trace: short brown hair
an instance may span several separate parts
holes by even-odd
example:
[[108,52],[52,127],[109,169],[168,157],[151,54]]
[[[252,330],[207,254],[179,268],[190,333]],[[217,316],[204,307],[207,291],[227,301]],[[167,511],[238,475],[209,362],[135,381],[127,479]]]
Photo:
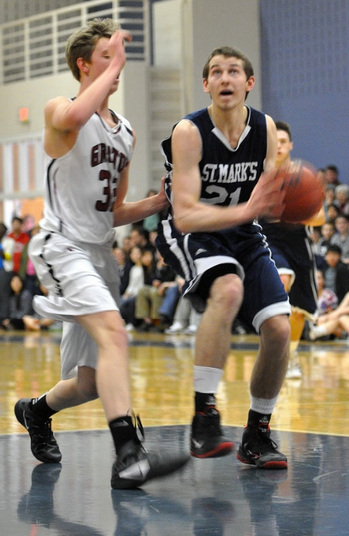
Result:
[[105,37],[110,38],[119,27],[118,23],[109,18],[104,19],[96,18],[87,23],[86,25],[72,34],[68,39],[66,47],[66,59],[69,67],[74,77],[80,82],[80,71],[77,65],[78,58],[83,58],[84,61],[90,62],[92,54],[95,48],[97,42],[100,38]]
[[203,68],[203,78],[207,80],[209,72],[209,65],[211,60],[214,56],[221,55],[225,57],[235,57],[243,61],[243,67],[247,77],[247,79],[254,75],[254,72],[252,64],[248,57],[242,52],[238,49],[233,48],[228,46],[225,46],[214,49],[209,56]]

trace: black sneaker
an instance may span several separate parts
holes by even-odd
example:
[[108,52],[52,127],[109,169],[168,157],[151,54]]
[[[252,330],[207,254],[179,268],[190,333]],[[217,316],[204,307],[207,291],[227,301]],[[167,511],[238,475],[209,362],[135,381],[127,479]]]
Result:
[[246,426],[242,437],[242,441],[236,456],[242,463],[255,465],[259,468],[266,469],[287,469],[287,460],[286,456],[277,450],[278,445],[270,438],[270,430],[269,426],[262,426],[260,425],[255,427],[250,426]]
[[112,468],[111,487],[114,489],[132,489],[137,488],[152,479],[168,475],[185,465],[191,458],[187,455],[176,455],[168,453],[161,453],[147,452],[140,441],[144,439],[144,431],[138,416],[137,421],[141,438],[139,439],[136,426],[134,428],[134,438],[127,442],[120,450],[114,463]]
[[31,439],[31,450],[34,456],[40,461],[44,463],[59,463],[62,457],[57,443],[54,437],[51,427],[51,419],[44,420],[32,411],[30,407],[31,399],[20,399],[15,405],[14,411],[17,419],[28,431]]
[[192,423],[191,437],[190,442],[191,456],[199,458],[207,458],[224,456],[230,454],[234,446],[233,442],[223,435],[220,424],[220,415],[218,410],[214,407],[210,407],[204,412],[197,412],[194,416]]

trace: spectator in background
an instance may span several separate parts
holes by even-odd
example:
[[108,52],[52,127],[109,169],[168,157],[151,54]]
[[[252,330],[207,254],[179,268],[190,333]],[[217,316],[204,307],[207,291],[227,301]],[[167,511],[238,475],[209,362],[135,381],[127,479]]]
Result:
[[162,256],[158,253],[154,277],[151,283],[143,285],[139,290],[136,297],[135,312],[135,317],[141,322],[137,330],[141,332],[154,331],[164,331],[168,326],[164,322],[160,322],[161,318],[159,310],[168,288],[176,285],[176,274],[169,266],[165,264]]
[[129,283],[124,293],[121,297],[120,313],[124,320],[128,331],[134,329],[135,326],[139,324],[135,316],[135,307],[136,299],[139,289],[145,284],[151,285],[155,272],[155,258],[152,249],[145,249],[143,252],[139,246],[135,246],[131,248],[130,258],[134,264],[130,271]]
[[8,308],[6,317],[2,322],[2,327],[5,329],[16,329],[21,330],[25,329],[37,331],[40,329],[39,319],[34,317],[34,311],[32,307],[32,296],[29,290],[25,289],[22,280],[18,274],[13,274],[10,283],[10,295],[8,303]]
[[325,222],[321,227],[321,239],[320,254],[324,257],[327,251],[329,244],[330,246],[332,236],[335,234],[336,230],[334,223],[329,222]]
[[325,287],[331,290],[337,295],[338,301],[342,301],[346,293],[349,292],[349,266],[341,261],[342,251],[338,245],[334,244],[330,244],[326,253],[325,258],[327,266],[324,271]]
[[342,254],[341,261],[345,263],[349,263],[349,217],[343,214],[337,216],[335,220],[335,227],[336,231],[330,240],[331,245],[336,245],[340,247]]
[[23,218],[22,231],[26,233],[30,236],[32,231],[35,226],[35,220],[34,216],[30,214],[26,214]]
[[10,291],[10,284],[13,268],[13,256],[15,244],[14,240],[7,235],[7,226],[2,222],[0,222],[0,321],[5,319],[7,315],[7,310]]
[[13,256],[14,252],[15,244],[14,240],[7,235],[8,227],[2,222],[0,222],[0,270],[4,270],[7,272],[13,272]]
[[340,210],[341,214],[343,214],[347,216],[349,215],[349,186],[346,184],[341,184],[336,187],[335,192],[335,204],[337,204]]
[[130,232],[130,239],[131,247],[135,246],[139,246],[142,250],[143,249],[149,246],[149,243],[148,232],[140,226],[136,225],[137,226],[133,226]]
[[[313,250],[315,255],[316,265],[318,269],[322,270],[326,268],[325,255],[330,244],[331,238],[335,233],[335,228],[334,224],[329,222],[325,222],[320,228],[314,228],[312,233],[311,238],[313,242]],[[320,237],[318,240],[318,231],[320,233]]]
[[196,312],[191,302],[188,298],[181,296],[178,303],[175,314],[173,324],[169,328],[165,330],[165,333],[171,335],[177,334],[194,335],[196,334],[202,315]]
[[333,335],[339,337],[348,336],[349,330],[349,291],[344,297],[339,306],[323,315],[319,316],[316,325],[312,327],[309,334],[311,340],[315,340],[319,338],[326,337]]
[[112,253],[117,261],[119,269],[120,283],[120,297],[124,294],[129,282],[129,274],[132,264],[130,263],[128,268],[126,261],[127,256],[124,250],[118,246],[117,242],[114,242],[112,249]]
[[327,184],[325,190],[325,195],[323,204],[326,220],[326,222],[328,218],[327,215],[327,210],[330,205],[335,204],[335,186],[333,185]]
[[326,213],[326,221],[329,222],[334,223],[336,218],[340,213],[340,210],[338,206],[334,203],[330,205],[328,205]]
[[[157,229],[157,226],[160,220],[159,215],[160,214],[154,214],[150,216],[149,216],[143,220],[143,228],[149,233]],[[157,191],[153,189],[150,189],[147,194],[146,197],[150,197],[156,195],[157,195]]]
[[[33,296],[40,293],[40,284],[36,274],[34,266],[31,260],[28,255],[28,249],[29,241],[23,248],[20,260],[20,265],[18,273],[24,283],[24,288],[30,291],[31,295]],[[39,232],[40,228],[39,225],[35,225],[30,233],[30,238]]]
[[332,164],[333,165],[327,165],[324,171],[324,180],[326,184],[331,184],[336,186],[340,184],[339,175],[339,171],[337,166]]
[[338,307],[338,299],[336,294],[331,290],[325,287],[325,280],[323,272],[321,270],[317,270],[316,274],[317,286],[318,297],[317,304],[317,308],[314,317],[315,321],[320,317],[329,313],[334,310]]
[[12,231],[9,235],[15,242],[15,247],[13,257],[13,271],[18,274],[20,267],[21,256],[24,246],[28,243],[30,238],[27,233],[23,232],[22,227],[23,222],[22,218],[17,216],[12,217]]

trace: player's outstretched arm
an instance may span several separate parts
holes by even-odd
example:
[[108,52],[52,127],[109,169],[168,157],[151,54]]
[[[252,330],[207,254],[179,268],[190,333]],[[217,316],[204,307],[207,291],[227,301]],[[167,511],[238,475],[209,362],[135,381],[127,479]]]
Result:
[[92,115],[103,103],[107,99],[112,86],[120,74],[125,63],[125,59],[124,40],[130,41],[131,37],[129,33],[123,30],[117,30],[108,41],[106,48],[103,52],[103,57],[106,62],[106,68],[99,76],[90,83],[88,77],[89,64],[80,58],[76,61],[81,72],[81,85],[80,90],[76,99],[72,101],[63,97],[58,97],[49,101],[45,108],[45,123],[46,129],[54,129],[63,133],[78,130],[87,122]]

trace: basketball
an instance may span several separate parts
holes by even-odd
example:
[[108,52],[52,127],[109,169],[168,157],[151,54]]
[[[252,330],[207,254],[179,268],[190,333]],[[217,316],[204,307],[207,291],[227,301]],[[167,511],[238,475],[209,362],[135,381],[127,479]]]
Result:
[[312,164],[303,160],[293,161],[287,168],[278,170],[278,176],[282,175],[284,179],[284,188],[286,188],[286,195],[284,200],[285,208],[280,220],[285,223],[298,223],[303,222],[309,219],[319,212],[324,201],[325,189],[322,179],[319,177],[315,168]]

